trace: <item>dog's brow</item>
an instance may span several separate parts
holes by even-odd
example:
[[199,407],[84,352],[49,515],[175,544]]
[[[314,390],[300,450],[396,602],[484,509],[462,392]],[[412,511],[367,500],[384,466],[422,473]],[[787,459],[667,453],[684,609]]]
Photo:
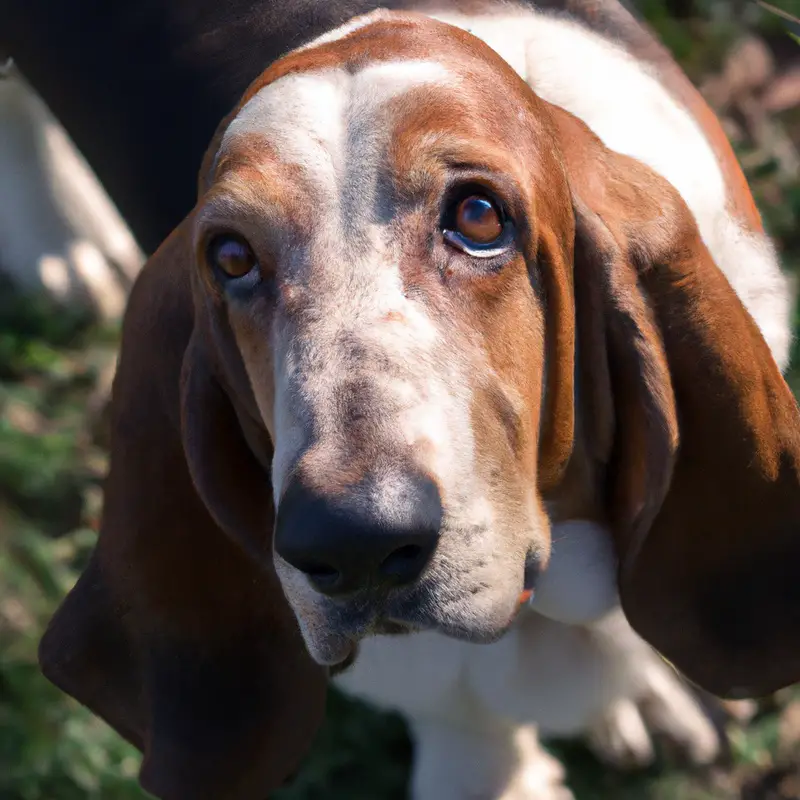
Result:
[[295,129],[304,128],[311,132],[319,131],[329,136],[336,133],[337,124],[348,107],[355,103],[361,104],[365,102],[379,104],[418,86],[456,80],[456,76],[441,63],[427,60],[408,60],[370,63],[354,74],[342,68],[295,73],[282,77],[257,92],[241,109],[224,136],[221,150],[225,150],[231,139],[247,132],[262,132],[270,126]]
[[284,206],[277,200],[272,200],[263,193],[232,193],[216,194],[199,209],[194,222],[195,240],[198,241],[212,231],[219,229],[229,229],[235,221],[236,229],[247,228],[263,229],[266,219],[281,218]]
[[479,136],[471,132],[467,135],[454,124],[450,130],[425,133],[421,134],[415,144],[415,149],[427,158],[437,158],[446,169],[459,172],[490,175],[512,175],[519,170],[520,164],[513,151],[513,143],[491,138],[486,134]]

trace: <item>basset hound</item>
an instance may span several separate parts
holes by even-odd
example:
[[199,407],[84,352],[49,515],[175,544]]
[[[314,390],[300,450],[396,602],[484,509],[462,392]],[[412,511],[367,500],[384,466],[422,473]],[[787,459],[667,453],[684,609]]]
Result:
[[[637,693],[652,692],[700,714],[646,641],[692,681],[721,697],[761,696],[800,678],[800,411],[780,372],[789,359],[789,293],[741,172],[715,118],[684,80],[658,71],[573,19],[504,4],[464,13],[373,12],[304,45],[267,67],[219,126],[202,164],[197,205],[144,267],[130,298],[114,390],[112,451],[102,528],[93,558],[41,641],[44,673],[143,750],[142,785],[163,800],[262,799],[298,767],[320,723],[329,673],[350,689],[408,713],[420,745],[412,791],[419,797],[556,797],[561,775],[539,748],[535,732],[636,714]],[[470,768],[454,781],[453,758]]]

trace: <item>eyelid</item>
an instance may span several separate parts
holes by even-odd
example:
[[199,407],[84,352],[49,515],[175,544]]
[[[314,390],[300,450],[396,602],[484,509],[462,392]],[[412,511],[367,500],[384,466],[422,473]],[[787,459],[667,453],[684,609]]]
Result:
[[457,233],[446,230],[442,233],[446,241],[454,246],[458,249],[475,258],[492,258],[501,255],[507,251],[508,247],[507,245],[484,250],[477,250],[472,246],[465,243],[462,238]]
[[194,221],[194,239],[196,248],[204,247],[216,235],[229,234],[243,238],[259,254],[270,247],[270,236],[273,229],[280,229],[283,222],[278,214],[269,213],[273,210],[267,206],[259,207],[251,204],[236,196],[218,195],[207,201],[197,214]]
[[[496,204],[503,213],[505,218],[514,217],[521,209],[521,200],[520,189],[513,177],[467,165],[452,168],[442,195],[445,208],[460,197],[470,193],[483,193]],[[465,189],[467,194],[461,194]]]
[[491,186],[475,180],[460,181],[448,187],[443,196],[445,213],[455,208],[458,203],[472,195],[482,195],[492,202],[500,214],[502,221],[505,222],[509,217],[507,206],[498,192]]
[[472,243],[457,231],[444,227],[442,233],[443,237],[448,244],[472,257],[489,259],[502,255],[508,251],[514,240],[513,224],[510,220],[506,219],[501,233],[497,240],[489,245],[480,246]]

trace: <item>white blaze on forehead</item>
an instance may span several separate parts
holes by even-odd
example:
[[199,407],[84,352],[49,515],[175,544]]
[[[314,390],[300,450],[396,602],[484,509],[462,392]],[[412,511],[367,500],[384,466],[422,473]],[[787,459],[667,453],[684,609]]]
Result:
[[255,134],[265,137],[283,160],[289,163],[298,164],[313,172],[315,177],[323,180],[326,188],[333,187],[332,153],[339,152],[344,137],[342,111],[342,89],[337,80],[338,72],[324,77],[304,75],[289,75],[262,89],[248,101],[226,130],[220,149],[223,153],[240,137]]
[[[449,494],[469,492],[470,480],[461,470],[473,463],[473,444],[470,428],[470,396],[461,359],[447,353],[447,343],[423,304],[406,296],[395,245],[385,220],[375,218],[375,203],[379,201],[378,175],[385,166],[385,151],[395,126],[385,111],[387,102],[416,87],[457,83],[457,79],[440,63],[424,60],[373,62],[354,74],[339,68],[285,76],[260,90],[246,103],[227,130],[220,150],[235,146],[236,138],[255,134],[263,138],[279,162],[300,167],[317,215],[298,264],[309,264],[313,274],[285,274],[291,281],[313,281],[313,311],[305,314],[299,330],[290,318],[277,325],[273,342],[276,371],[272,426],[275,439],[273,486],[278,501],[288,475],[308,443],[312,423],[317,444],[333,450],[348,433],[340,416],[343,391],[354,378],[368,383],[372,414],[387,448],[426,444],[433,474],[460,481]],[[371,491],[388,507],[394,494],[404,491],[402,481],[389,473],[375,476]],[[369,363],[354,362],[348,344],[361,345]],[[258,398],[258,380],[253,384],[263,414],[269,404]],[[258,362],[258,353],[245,358],[251,364]]]
[[379,21],[388,19],[393,16],[393,12],[390,12],[384,9],[378,9],[374,11],[354,18],[337,28],[323,34],[307,44],[297,48],[295,52],[302,51],[337,41],[346,37],[355,31]]
[[258,133],[266,138],[282,161],[303,167],[322,188],[333,189],[344,179],[354,155],[361,161],[374,153],[359,151],[359,144],[369,145],[370,133],[389,132],[385,123],[371,131],[364,125],[365,119],[376,115],[387,102],[413,88],[427,84],[436,85],[454,81],[454,76],[440,63],[433,61],[410,60],[372,63],[355,73],[338,68],[306,73],[289,74],[264,87],[245,104],[226,130],[220,149],[223,153],[240,136]]

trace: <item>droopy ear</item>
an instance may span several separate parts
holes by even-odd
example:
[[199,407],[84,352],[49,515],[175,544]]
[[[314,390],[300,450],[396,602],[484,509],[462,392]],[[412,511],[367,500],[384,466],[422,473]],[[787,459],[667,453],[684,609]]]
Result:
[[[590,371],[594,388],[611,386],[614,404],[608,468],[609,506],[620,562],[619,582],[622,605],[633,627],[692,680],[719,696],[763,695],[800,679],[800,412],[758,328],[701,241],[695,221],[675,190],[639,162],[608,152],[592,135],[573,127],[565,145],[577,216],[575,267],[580,353],[593,335]],[[585,385],[584,414],[589,414],[594,399],[590,387]]]
[[571,250],[565,250],[555,229],[544,227],[539,232],[540,239],[537,260],[546,300],[545,309],[546,350],[544,384],[544,405],[541,416],[542,422],[539,444],[538,473],[538,489],[546,496],[563,478],[571,455],[574,436],[574,417],[575,331],[572,256]]
[[[269,483],[246,446],[229,399],[215,383],[196,342],[187,347],[195,327],[189,285],[189,250],[180,228],[149,261],[134,287],[126,317],[112,405],[112,446],[102,529],[89,566],[52,620],[39,649],[44,675],[107,721],[144,752],[141,785],[162,800],[262,800],[298,766],[322,719],[327,678],[308,655],[270,562],[272,509]],[[238,510],[236,519],[259,525],[263,535],[262,559],[253,559],[234,537],[221,530],[227,518],[212,519],[186,466],[188,449],[203,487],[215,494],[215,504]],[[192,392],[192,412],[182,413],[180,377],[183,368],[184,389]]]

